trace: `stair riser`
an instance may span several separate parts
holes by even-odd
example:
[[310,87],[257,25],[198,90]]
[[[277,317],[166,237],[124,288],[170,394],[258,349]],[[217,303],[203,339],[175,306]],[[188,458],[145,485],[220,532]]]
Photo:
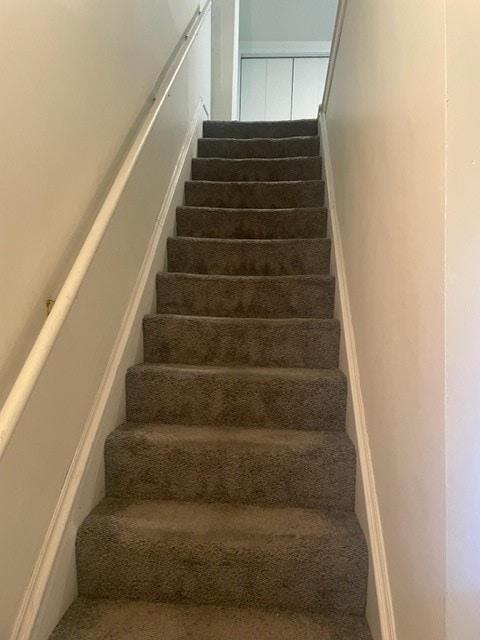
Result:
[[323,206],[324,196],[324,183],[320,181],[294,182],[265,182],[257,183],[188,181],[185,185],[185,204],[189,206],[235,208],[249,209],[254,208],[294,208]]
[[328,275],[330,270],[330,239],[263,241],[233,240],[229,241],[196,239],[173,237],[168,239],[168,272],[214,275],[269,276],[294,275]]
[[229,139],[199,139],[198,144],[198,157],[209,157],[239,159],[246,158],[267,158],[310,157],[315,157],[319,155],[320,151],[320,141],[318,137],[305,137],[307,138],[273,139],[251,139],[247,140]]
[[160,274],[157,278],[157,313],[222,317],[285,318],[301,317],[306,318],[332,318],[333,314],[335,282],[333,278],[318,280],[299,281],[295,279],[279,282],[273,280],[235,279],[185,278]]
[[345,421],[346,384],[343,377],[319,377],[313,380],[295,376],[249,376],[233,370],[227,374],[205,371],[172,369],[167,371],[153,365],[148,370],[132,368],[128,371],[126,383],[127,397],[127,420],[133,422],[160,422],[168,424],[272,428],[292,428],[310,430],[344,430]]
[[[94,600],[80,598],[76,600],[49,640],[161,640],[228,640],[344,640],[373,640],[364,617],[326,613],[306,616],[302,613],[282,612],[243,608],[195,607],[189,605],[162,604],[149,602]],[[82,632],[87,622],[88,626],[88,635]],[[159,637],[159,628],[162,632]]]
[[150,363],[180,363],[196,365],[233,366],[241,365],[267,367],[301,367],[326,369],[338,367],[339,340],[340,332],[339,323],[329,322],[327,326],[315,321],[306,322],[298,321],[268,323],[249,321],[245,323],[196,318],[163,316],[149,316],[144,319],[144,361]]
[[320,180],[322,176],[322,163],[320,157],[316,158],[296,158],[276,160],[257,160],[193,159],[192,164],[192,180],[217,181],[286,181],[309,180]]
[[213,541],[207,537],[187,538],[173,535],[157,537],[154,531],[138,527],[134,528],[104,519],[100,524],[92,518],[80,528],[77,543],[78,581],[80,595],[89,597],[213,605],[280,609],[315,612],[329,610],[358,615],[364,614],[367,565],[365,550],[356,548],[348,538],[312,540],[292,537],[280,540],[245,540]]
[[324,238],[326,234],[327,222],[327,209],[285,210],[257,210],[215,209],[188,207],[178,207],[176,213],[178,236],[207,238],[250,239]]
[[254,504],[264,506],[286,506],[353,510],[355,494],[355,460],[353,447],[297,450],[270,450],[266,447],[231,447],[218,445],[170,443],[160,446],[147,437],[132,437],[128,430],[117,430],[107,441],[105,451],[106,477],[106,492],[109,497],[193,502]]
[[245,139],[252,138],[280,138],[304,136],[318,136],[318,121],[311,119],[307,120],[278,121],[264,122],[212,121],[205,121],[203,125],[203,133],[205,138],[241,138]]

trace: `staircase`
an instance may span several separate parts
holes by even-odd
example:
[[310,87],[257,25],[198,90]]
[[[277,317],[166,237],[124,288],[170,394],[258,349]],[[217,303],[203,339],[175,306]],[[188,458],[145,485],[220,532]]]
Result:
[[367,547],[354,513],[355,451],[345,432],[346,379],[338,369],[339,325],[333,318],[334,280],[329,274],[330,242],[326,237],[327,210],[322,207],[324,190],[316,120],[266,123],[206,122],[192,169],[192,180],[185,184],[185,205],[177,209],[177,236],[168,240],[168,272],[157,275],[158,314],[144,318],[145,362],[129,369],[126,381],[128,423],[109,436],[105,449],[107,496],[79,528],[77,543],[79,596],[51,636],[51,640],[184,640],[369,640],[371,636],[364,618],[367,576]]

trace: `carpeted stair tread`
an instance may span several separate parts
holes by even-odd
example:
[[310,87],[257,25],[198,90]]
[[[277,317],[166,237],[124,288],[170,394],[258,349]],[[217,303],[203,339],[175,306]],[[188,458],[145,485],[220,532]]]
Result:
[[265,276],[261,277],[243,276],[215,276],[175,273],[159,273],[156,280],[157,290],[157,312],[163,314],[198,315],[221,317],[290,318],[294,317],[317,318],[333,318],[335,279],[331,276]]
[[286,428],[341,431],[345,426],[346,382],[344,374],[336,369],[307,369],[201,366],[153,364],[140,364],[129,368],[126,378],[127,406],[127,420],[133,422],[158,422],[175,424],[272,428]]
[[236,239],[277,239],[308,238],[322,238],[326,236],[327,220],[327,209],[323,207],[291,209],[244,209],[193,207],[182,206],[177,208],[177,232],[178,236],[213,238]]
[[215,607],[126,601],[100,600],[78,597],[52,635],[50,640],[372,640],[365,618],[338,614],[309,614],[223,607]]
[[205,121],[203,125],[203,137],[208,138],[255,138],[259,137],[272,138],[277,138],[305,136],[318,136],[318,121],[315,119],[304,119],[302,120],[268,121],[254,121],[250,122],[230,121]]
[[338,364],[340,325],[337,320],[329,319],[324,320],[295,318],[289,319],[223,318],[162,314],[145,316],[143,324],[144,348],[144,361],[148,363],[170,363],[203,364],[224,366],[239,365],[269,367],[337,368]]
[[203,238],[192,238],[175,236],[169,238],[167,243],[168,271],[179,273],[192,273],[212,275],[246,275],[255,276],[268,275],[272,276],[283,275],[328,275],[330,270],[330,260],[331,240],[326,238],[290,239],[270,239],[266,240]]
[[224,138],[204,138],[198,140],[198,157],[227,158],[237,159],[248,158],[268,158],[311,157],[319,156],[320,150],[320,138],[316,136],[307,136],[280,138],[254,138],[246,139]]
[[288,506],[353,510],[355,494],[355,450],[346,433],[308,432],[293,430],[237,429],[220,427],[149,424],[138,425],[134,423],[117,428],[108,438],[105,451],[106,489],[108,497],[164,500],[254,504],[266,506]]
[[193,180],[185,182],[185,205],[192,206],[238,208],[278,208],[317,207],[323,205],[324,197],[324,182],[320,180],[292,181],[262,182],[226,182]]
[[192,180],[217,181],[286,181],[309,180],[318,180],[322,178],[322,162],[320,157],[296,157],[298,158],[266,159],[252,159],[248,158],[238,159],[208,158],[193,158],[192,163]]
[[327,610],[359,615],[364,614],[367,571],[367,548],[360,528],[354,513],[295,508],[278,508],[241,505],[122,500],[107,498],[88,516],[79,529],[77,543],[78,581],[80,596],[213,605],[225,605],[319,612]]

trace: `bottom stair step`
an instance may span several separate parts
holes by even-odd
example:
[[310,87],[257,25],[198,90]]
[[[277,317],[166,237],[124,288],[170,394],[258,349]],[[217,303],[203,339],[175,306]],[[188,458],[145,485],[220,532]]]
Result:
[[52,635],[50,640],[328,640],[372,640],[365,618],[340,615],[298,614],[270,612],[252,609],[241,609],[217,607],[200,607],[151,603],[85,599],[80,597],[71,607]]
[[86,597],[137,600],[201,605],[247,607],[319,613],[333,611],[354,615],[364,615],[368,561],[365,540],[355,516],[351,513],[322,511],[297,508],[273,508],[236,505],[141,501],[126,501],[105,499],[81,525],[77,539],[77,561],[79,594]]

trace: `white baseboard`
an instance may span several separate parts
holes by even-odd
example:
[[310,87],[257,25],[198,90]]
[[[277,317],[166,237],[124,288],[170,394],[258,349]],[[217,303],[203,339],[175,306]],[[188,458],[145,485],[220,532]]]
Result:
[[203,101],[200,100],[187,133],[156,223],[112,353],[83,434],[67,476],[33,573],[21,605],[10,640],[46,640],[58,620],[76,595],[76,578],[74,545],[78,526],[102,497],[104,484],[103,471],[103,444],[105,438],[121,421],[124,410],[124,380],[126,368],[137,361],[141,350],[141,322],[144,315],[151,312],[155,297],[154,288],[155,273],[163,268],[166,238],[173,232],[175,207],[182,202],[184,181],[189,177],[190,167],[189,161],[195,152],[196,141],[200,133],[200,125],[205,115]]
[[396,640],[395,620],[380,513],[362,394],[353,323],[351,313],[340,229],[337,215],[335,190],[325,113],[321,113],[319,119],[329,213],[329,222],[332,241],[332,269],[337,281],[337,314],[341,322],[346,365],[346,374],[348,379],[353,423],[351,431],[356,443],[360,476],[363,487],[363,499],[366,514],[360,514],[367,525],[366,533],[369,545],[371,565],[373,569],[377,604],[382,640]]

